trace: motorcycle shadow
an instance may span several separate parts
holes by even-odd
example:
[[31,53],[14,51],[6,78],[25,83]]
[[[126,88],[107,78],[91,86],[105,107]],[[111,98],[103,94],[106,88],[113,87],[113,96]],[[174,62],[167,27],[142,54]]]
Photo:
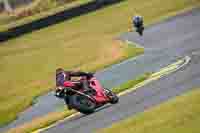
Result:
[[[113,105],[111,104],[105,104],[107,105],[102,105],[104,106],[98,108],[93,112],[95,113],[107,108],[111,107]],[[92,112],[92,114],[93,114],[93,113]]]
[[103,106],[96,109],[93,113],[89,114],[85,115],[87,114],[84,114],[80,113],[80,114],[73,117],[74,118],[69,119],[69,121],[80,120],[78,119],[84,118],[89,116],[96,115],[94,114],[102,110],[103,110],[112,106],[112,104],[105,104],[107,105],[103,105]]

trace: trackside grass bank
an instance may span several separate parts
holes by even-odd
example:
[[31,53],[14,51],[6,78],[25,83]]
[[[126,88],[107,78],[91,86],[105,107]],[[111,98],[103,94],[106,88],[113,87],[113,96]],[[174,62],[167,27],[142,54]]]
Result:
[[113,89],[113,92],[118,93],[122,92],[133,87],[137,84],[145,80],[151,76],[151,73],[144,73],[146,74],[142,75],[135,79],[131,80],[128,81],[117,87]]
[[46,92],[54,87],[54,72],[56,68],[61,67],[68,69],[79,69],[85,71],[92,71],[104,68],[111,64],[116,63],[123,60],[143,53],[143,49],[121,43],[121,42],[113,39],[121,33],[127,31],[130,26],[130,22],[131,16],[137,12],[144,16],[146,24],[150,24],[161,20],[184,10],[198,6],[200,2],[199,0],[194,0],[190,1],[186,0],[169,0],[165,1],[155,0],[126,0],[120,3],[86,15],[74,18],[74,19],[57,24],[53,26],[30,33],[23,36],[0,44],[0,91],[2,92],[0,95],[0,125],[7,123],[16,118],[17,114],[22,111],[31,104],[34,97]]
[[139,114],[135,116],[122,121],[118,123],[114,124],[110,127],[109,128],[98,131],[100,133],[117,133],[115,132],[122,133],[174,133],[199,133],[200,131],[199,125],[200,121],[200,115],[199,117],[200,109],[199,103],[200,99],[200,90],[198,89],[185,94],[181,96],[179,96],[165,103]]
[[[42,117],[33,119],[33,120],[20,126],[16,128],[14,128],[8,131],[8,133],[14,133],[18,132],[23,133],[35,131],[35,130],[43,128],[48,126],[54,123],[59,120],[63,120],[62,119],[76,113],[76,111],[72,110],[73,111],[67,110],[67,108],[63,108],[65,109],[57,112],[52,112]],[[149,73],[145,73],[147,74],[142,75],[135,79],[128,81],[117,87],[112,90],[116,93],[119,93],[133,87],[139,83],[145,80],[151,76],[151,74]]]

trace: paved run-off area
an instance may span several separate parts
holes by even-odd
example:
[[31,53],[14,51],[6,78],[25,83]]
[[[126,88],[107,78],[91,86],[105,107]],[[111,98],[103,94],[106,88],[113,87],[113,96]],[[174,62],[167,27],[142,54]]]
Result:
[[[191,88],[199,87],[200,85],[200,45],[200,12],[199,8],[170,19],[163,23],[158,24],[154,26],[147,28],[144,33],[144,37],[140,37],[135,33],[127,33],[121,36],[121,39],[125,40],[134,41],[140,44],[146,48],[146,55],[138,57],[140,58],[149,57],[145,60],[148,60],[151,56],[147,55],[153,55],[157,54],[158,56],[148,64],[148,61],[142,62],[146,65],[149,65],[150,68],[153,63],[160,62],[167,62],[169,58],[174,60],[187,55],[191,57],[191,61],[189,65],[182,69],[172,74],[157,81],[151,83],[133,92],[123,96],[120,99],[120,103],[116,105],[112,106],[108,106],[96,113],[86,116],[80,116],[64,122],[56,126],[45,131],[46,132],[57,132],[61,133],[70,132],[79,132],[84,133],[93,132],[99,128],[106,127],[110,125],[114,122],[124,119],[139,112],[141,112],[148,108],[165,101],[170,98],[174,96],[179,95],[184,92],[189,90]],[[137,65],[137,60],[135,62]],[[120,75],[119,73],[115,73]]]

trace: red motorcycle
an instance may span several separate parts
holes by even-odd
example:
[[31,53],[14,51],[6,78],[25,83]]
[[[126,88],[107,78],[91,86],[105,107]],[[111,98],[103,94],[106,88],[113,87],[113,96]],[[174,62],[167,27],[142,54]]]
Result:
[[103,87],[102,86],[98,80],[94,77],[92,77],[86,81],[88,81],[88,84],[91,89],[87,90],[84,89],[83,85],[79,84],[82,82],[72,81],[66,81],[64,84],[64,89],[63,89],[60,97],[64,99],[66,104],[70,107],[84,114],[89,114],[94,112],[96,108],[100,107],[108,103],[114,104],[118,103],[119,99],[119,97],[114,93],[110,90]]

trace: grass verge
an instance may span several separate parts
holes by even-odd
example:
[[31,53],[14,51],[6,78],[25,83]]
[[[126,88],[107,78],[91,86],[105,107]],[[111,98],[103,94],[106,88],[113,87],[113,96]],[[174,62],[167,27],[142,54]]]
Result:
[[[129,45],[124,45],[120,42],[112,39],[113,37],[118,35],[122,32],[126,31],[130,25],[130,20],[133,14],[137,12],[144,16],[146,24],[148,24],[173,15],[178,12],[191,8],[196,7],[200,4],[200,0],[175,0],[177,1],[171,0],[166,1],[154,0],[147,1],[145,0],[126,0],[120,3],[86,15],[74,18],[74,19],[45,28],[6,42],[0,43],[0,91],[5,93],[0,93],[0,125],[7,123],[16,118],[17,114],[22,111],[31,104],[34,97],[46,92],[55,84],[51,81],[54,80],[54,72],[57,67],[63,67],[67,69],[80,69],[84,71],[90,71],[100,69],[109,65],[139,54],[143,52],[143,49],[139,48],[135,48]],[[134,9],[132,5],[136,5]]]
[[146,73],[142,75],[135,79],[131,80],[128,81],[118,87],[114,88],[113,91],[113,92],[118,93],[119,93],[133,87],[137,84],[145,80],[150,77],[151,73]]
[[[18,127],[12,129],[7,132],[8,133],[14,133],[18,132],[22,133],[26,133],[34,131],[38,129],[44,128],[52,124],[57,121],[69,116],[75,113],[75,111],[73,110],[71,111],[66,108],[64,108],[64,111],[56,112],[52,112],[44,116],[39,118],[35,118],[30,122],[24,124]],[[119,93],[133,87],[139,83],[145,80],[151,76],[150,72],[142,75],[137,78],[124,83],[118,87],[114,88],[113,91],[118,94]]]
[[199,103],[200,99],[200,90],[198,89],[187,93],[181,96],[179,96],[163,104],[157,106],[151,109],[137,115],[138,116],[131,117],[118,123],[113,124],[111,127],[98,131],[100,133],[116,133],[114,132],[123,133],[133,133],[131,132],[138,133],[187,133],[199,133],[200,131],[199,125],[200,121],[200,115],[199,117],[200,109]]

